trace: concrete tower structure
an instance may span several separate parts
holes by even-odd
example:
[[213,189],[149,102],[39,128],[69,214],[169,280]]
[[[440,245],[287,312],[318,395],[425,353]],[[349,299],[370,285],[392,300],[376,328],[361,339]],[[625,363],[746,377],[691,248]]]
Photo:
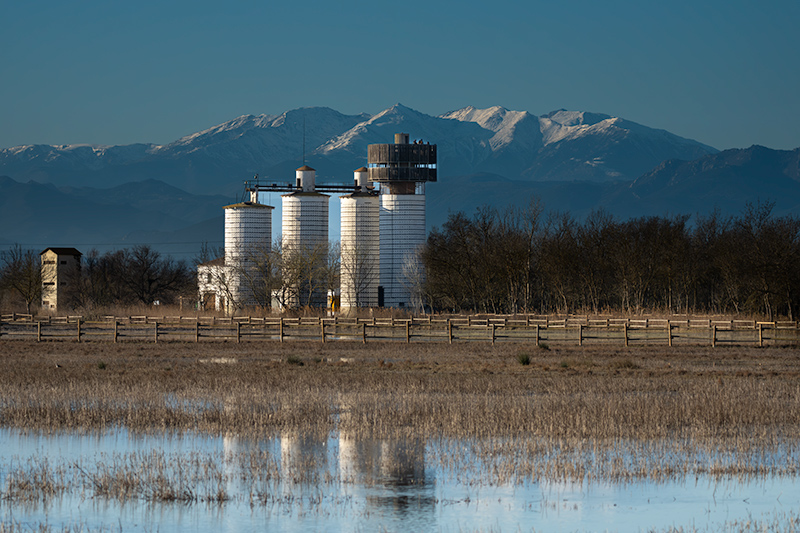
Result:
[[62,310],[67,308],[68,293],[78,281],[78,277],[81,267],[81,252],[74,248],[57,248],[50,247],[40,253],[41,262],[42,294],[41,307],[45,310]]
[[221,280],[227,294],[217,295],[217,301],[222,296],[225,306],[239,308],[247,306],[270,305],[270,295],[255,294],[259,290],[267,273],[261,271],[269,267],[268,256],[271,250],[271,219],[273,207],[258,203],[256,193],[251,195],[251,201],[225,206],[225,227],[224,262],[220,266],[224,266],[224,271],[215,272],[225,278]]
[[285,274],[296,279],[293,288],[295,294],[289,298],[287,303],[293,306],[325,307],[327,303],[327,288],[324,274],[328,252],[328,228],[329,196],[316,191],[315,178],[315,169],[305,165],[297,169],[296,176],[298,191],[282,196],[282,245],[284,261],[287,269]]
[[378,304],[388,307],[406,307],[412,305],[408,274],[410,270],[418,270],[417,253],[426,240],[425,215],[425,182],[437,180],[437,155],[436,145],[419,142],[410,143],[408,133],[397,133],[394,144],[374,144],[368,146],[369,180],[380,183],[380,291],[383,296]]
[[341,249],[340,272],[341,306],[343,311],[363,307],[377,307],[379,303],[378,298],[378,290],[380,279],[379,199],[370,186],[367,168],[361,167],[354,172],[356,191],[352,194],[341,196]]

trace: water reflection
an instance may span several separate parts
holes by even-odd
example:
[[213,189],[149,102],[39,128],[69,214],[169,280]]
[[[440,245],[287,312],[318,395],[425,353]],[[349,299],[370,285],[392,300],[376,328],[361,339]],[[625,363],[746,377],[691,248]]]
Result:
[[[287,432],[269,439],[252,439],[229,435],[214,437],[194,435],[129,435],[124,429],[108,435],[39,434],[0,429],[0,520],[31,525],[46,523],[58,530],[63,524],[140,531],[183,529],[214,533],[253,529],[360,531],[377,529],[430,531],[519,530],[638,530],[673,526],[716,529],[730,520],[780,513],[799,513],[800,491],[796,476],[714,481],[702,476],[656,482],[581,482],[528,479],[502,482],[484,472],[497,466],[489,457],[475,458],[475,443],[414,439],[384,439],[354,434],[304,435]],[[118,465],[114,476],[136,475],[146,484],[163,477],[193,484],[195,495],[215,494],[221,486],[226,499],[170,502],[144,498],[143,494],[127,499],[100,494],[85,474],[97,476],[101,465]],[[39,469],[44,458],[52,471],[63,468],[65,491],[44,498],[26,499],[12,496],[11,489],[18,469]],[[146,478],[151,461],[160,465],[151,478]],[[475,472],[463,466],[474,464]]]

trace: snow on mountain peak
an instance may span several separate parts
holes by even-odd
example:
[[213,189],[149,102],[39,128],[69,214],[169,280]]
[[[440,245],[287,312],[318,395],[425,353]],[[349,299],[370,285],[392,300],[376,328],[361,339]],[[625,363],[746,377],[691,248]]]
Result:
[[479,109],[472,106],[468,106],[464,108],[443,114],[439,118],[469,122],[475,122],[483,128],[494,132],[494,136],[489,140],[489,144],[494,152],[512,143],[516,138],[515,133],[518,125],[526,119],[536,118],[526,111],[512,111],[500,106],[494,106],[484,109]]
[[568,139],[576,138],[591,133],[608,133],[613,130],[625,129],[620,127],[623,121],[617,117],[601,114],[577,111],[569,111],[562,109],[539,117],[544,144],[546,145]]

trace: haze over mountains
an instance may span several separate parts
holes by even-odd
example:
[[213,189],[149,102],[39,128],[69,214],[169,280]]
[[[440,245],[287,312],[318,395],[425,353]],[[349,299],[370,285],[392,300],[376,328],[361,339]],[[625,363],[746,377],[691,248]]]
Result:
[[717,207],[724,212],[738,212],[748,201],[775,200],[777,213],[800,213],[799,151],[778,151],[760,147],[720,152],[710,146],[616,117],[594,113],[560,110],[538,117],[527,112],[494,107],[486,109],[464,108],[433,117],[398,104],[376,115],[344,115],[328,108],[303,108],[276,115],[246,115],[164,145],[140,144],[123,146],[49,145],[20,146],[0,151],[0,177],[0,203],[2,207],[0,241],[70,246],[79,243],[182,242],[222,241],[221,207],[241,195],[243,181],[257,174],[271,182],[292,182],[295,169],[305,161],[316,169],[319,181],[350,182],[353,170],[365,164],[367,144],[392,142],[394,133],[402,131],[439,147],[439,182],[427,186],[429,226],[443,223],[449,211],[462,210],[471,215],[477,206],[527,202],[531,195],[539,196],[548,210],[569,211],[579,217],[600,206],[621,217],[651,214],[708,212]]

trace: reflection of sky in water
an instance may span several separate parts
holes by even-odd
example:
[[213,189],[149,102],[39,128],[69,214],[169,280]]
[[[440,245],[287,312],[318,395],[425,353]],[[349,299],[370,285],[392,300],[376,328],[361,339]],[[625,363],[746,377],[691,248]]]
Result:
[[[471,482],[469,477],[447,474],[436,466],[434,445],[413,439],[392,441],[331,436],[326,438],[288,435],[259,441],[234,437],[131,435],[124,430],[106,436],[45,435],[0,429],[0,487],[5,490],[8,470],[33,456],[46,457],[51,465],[81,463],[86,466],[118,456],[159,451],[170,457],[197,454],[213,457],[227,477],[225,486],[233,500],[221,505],[201,503],[183,504],[151,503],[135,500],[123,503],[76,492],[32,505],[0,500],[0,520],[17,522],[22,526],[46,523],[58,530],[62,524],[141,531],[187,530],[214,533],[264,529],[287,531],[402,531],[549,530],[636,531],[672,526],[716,530],[729,521],[772,517],[776,514],[800,511],[800,482],[795,478],[769,478],[743,483],[703,478],[661,483],[525,483],[495,486]],[[247,495],[255,489],[241,479],[241,466],[234,458],[256,451],[272,458],[283,473],[302,472],[309,477],[258,486],[269,493],[268,501],[251,504]],[[470,447],[458,446],[465,453]]]

